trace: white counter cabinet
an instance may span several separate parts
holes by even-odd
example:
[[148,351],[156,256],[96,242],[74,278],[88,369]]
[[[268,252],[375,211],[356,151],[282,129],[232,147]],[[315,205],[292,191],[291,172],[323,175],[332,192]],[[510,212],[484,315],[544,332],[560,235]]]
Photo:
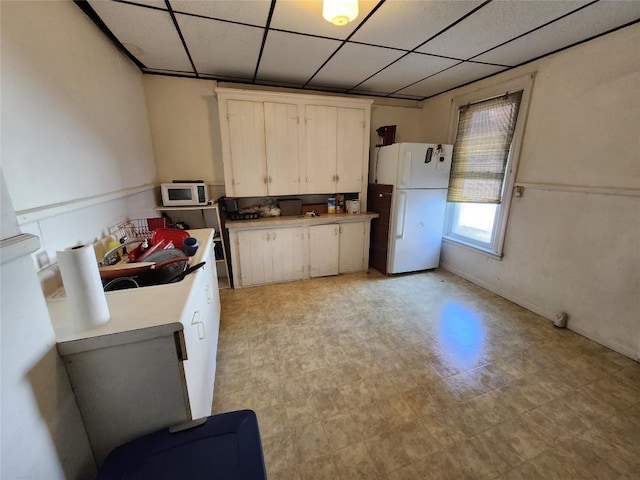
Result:
[[304,232],[302,227],[283,227],[283,228],[259,230],[244,230],[237,232],[237,237],[239,257],[239,271],[240,281],[239,285],[244,286],[290,281],[304,278],[305,273],[304,256]]
[[309,267],[310,277],[317,277],[335,275],[339,274],[339,228],[338,224],[326,224],[324,225],[314,225],[308,227],[309,245]]
[[96,461],[100,464],[113,448],[134,438],[191,419],[210,415],[213,396],[220,311],[212,229],[189,230],[201,247],[191,261],[192,266],[205,260],[206,265],[178,283],[110,292],[106,294],[111,317],[109,322],[93,329],[77,332],[72,330],[66,298],[50,299],[47,304],[56,335],[58,351],[66,367]]
[[373,212],[359,215],[338,214],[315,217],[276,217],[242,221],[233,221],[225,224],[229,231],[232,266],[235,288],[274,283],[366,270],[368,266],[370,221],[378,216]]
[[368,268],[370,233],[369,224],[362,222],[353,222],[349,223],[341,223],[339,226],[339,273],[347,273],[361,271]]

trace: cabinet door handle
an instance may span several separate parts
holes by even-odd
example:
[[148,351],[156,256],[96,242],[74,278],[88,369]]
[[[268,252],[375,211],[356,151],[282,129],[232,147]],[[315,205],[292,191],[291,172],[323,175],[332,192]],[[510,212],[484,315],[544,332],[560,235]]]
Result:
[[213,300],[212,289],[211,285],[206,285],[206,290],[207,304],[211,304]]
[[273,240],[275,241],[277,236],[275,232],[274,232],[272,237],[272,241]]
[[271,184],[272,182],[272,177],[270,176],[268,176],[268,183]]
[[196,325],[198,333],[198,338],[201,340],[205,338],[205,328],[204,324],[200,319],[201,314],[199,311],[195,311],[193,316],[192,319],[191,323],[192,325]]
[[266,175],[263,179],[263,183],[267,184],[268,182],[268,178]]
[[271,236],[270,232],[267,232],[266,235],[266,240],[269,241],[271,240]]

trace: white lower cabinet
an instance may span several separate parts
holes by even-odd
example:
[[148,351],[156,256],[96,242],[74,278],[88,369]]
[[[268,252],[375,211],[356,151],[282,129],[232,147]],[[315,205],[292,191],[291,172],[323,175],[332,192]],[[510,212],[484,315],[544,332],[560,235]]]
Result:
[[309,254],[310,276],[317,277],[335,275],[339,274],[339,228],[338,224],[329,224],[325,225],[309,226]]
[[[276,219],[257,222],[253,220],[226,223],[229,230],[233,276],[235,288],[282,282],[362,271],[368,269],[370,222],[377,214],[366,213],[358,216],[347,215],[310,220],[306,219]],[[285,224],[267,228],[259,228],[260,223],[267,224],[272,223]]]
[[339,273],[347,273],[361,271],[367,268],[368,256],[368,247],[365,251],[365,247],[368,242],[368,236],[365,236],[366,226],[364,222],[355,222],[351,223],[343,223],[339,225]]
[[107,293],[107,299],[112,318],[107,324],[77,333],[70,329],[67,299],[48,301],[48,308],[56,334],[58,351],[65,365],[96,461],[99,465],[112,449],[133,439],[166,427],[211,414],[215,377],[220,307],[212,229],[190,230],[191,235],[197,238],[201,247],[191,263],[207,262],[203,267],[177,283]]
[[216,284],[212,279],[217,278],[214,249],[211,248],[202,273],[193,287],[194,291],[181,320],[186,345],[187,357],[183,364],[192,419],[211,415],[214,386],[219,325],[220,303]]
[[262,230],[244,230],[237,233],[239,260],[239,277],[241,286],[247,286],[296,280],[304,278],[306,274],[305,260],[304,228],[298,227]]

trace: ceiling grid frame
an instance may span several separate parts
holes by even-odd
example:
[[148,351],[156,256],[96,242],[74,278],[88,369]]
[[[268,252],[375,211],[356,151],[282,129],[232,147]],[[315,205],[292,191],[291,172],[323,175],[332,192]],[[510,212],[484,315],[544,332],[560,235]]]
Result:
[[[292,1],[288,0],[218,0],[210,3],[179,0],[73,0],[76,4],[98,27],[144,74],[217,80],[227,82],[283,87],[360,96],[422,100],[517,67],[620,29],[640,23],[640,1],[612,0],[556,0],[553,6],[540,6],[547,11],[536,10],[535,0],[526,0],[520,11],[535,13],[542,23],[531,28],[518,28],[527,25],[526,19],[504,27],[503,38],[496,34],[496,42],[491,42],[492,31],[482,30],[483,42],[491,47],[462,58],[463,50],[448,52],[442,48],[442,38],[455,38],[458,45],[475,40],[455,36],[469,29],[472,24],[459,28],[465,21],[484,22],[488,14],[477,16],[489,4],[493,12],[508,16],[519,9],[504,7],[496,0],[468,0],[468,11],[456,0],[402,0],[403,19],[416,12],[411,28],[402,32],[402,42],[375,43],[376,32],[391,20],[393,0],[360,0],[360,18],[345,27],[334,27],[321,17],[321,0]],[[157,30],[154,21],[162,19],[159,13],[167,13],[186,57],[177,64],[176,37],[170,40],[168,30]],[[557,34],[557,43],[538,41],[529,55],[524,39],[544,37]],[[578,21],[585,12],[600,15],[589,29],[580,30]],[[140,29],[157,38],[157,42],[143,39],[126,16],[135,12]],[[420,21],[432,14],[448,15],[434,18],[422,39]],[[171,42],[172,54],[163,58],[164,51],[152,51],[156,44],[168,46]],[[399,82],[406,67],[413,69],[413,76],[399,88]],[[560,23],[580,33],[562,37]],[[353,63],[358,53],[365,53],[368,63],[360,65]],[[424,48],[438,37],[440,46],[430,53]],[[198,46],[194,57],[193,42],[204,40],[208,49]],[[181,22],[178,17],[199,19],[200,23]],[[421,64],[426,67],[423,77],[416,79]],[[188,35],[195,24],[200,33]],[[142,39],[144,48],[130,40]],[[387,31],[381,37],[389,39],[394,36]],[[413,37],[413,48],[400,48],[406,46]],[[145,11],[157,13],[146,18]],[[368,81],[376,90],[366,89]],[[533,19],[528,21],[528,27],[536,23]]]

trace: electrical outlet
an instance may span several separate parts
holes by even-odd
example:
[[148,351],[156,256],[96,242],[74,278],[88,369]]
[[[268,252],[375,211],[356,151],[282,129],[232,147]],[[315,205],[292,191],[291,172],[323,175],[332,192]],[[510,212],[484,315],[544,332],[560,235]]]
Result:
[[554,324],[555,326],[559,328],[565,328],[567,324],[568,315],[564,312],[559,312],[555,315]]

